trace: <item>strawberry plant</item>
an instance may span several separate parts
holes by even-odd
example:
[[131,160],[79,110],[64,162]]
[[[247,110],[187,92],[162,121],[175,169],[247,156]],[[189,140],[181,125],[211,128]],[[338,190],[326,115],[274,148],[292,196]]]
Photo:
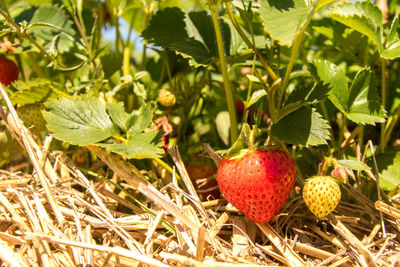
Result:
[[[53,248],[63,250],[63,259],[41,258],[33,263],[79,265],[84,253],[69,249],[70,242],[49,244],[53,237],[42,237],[54,229],[55,238],[66,237],[72,241],[111,244],[104,229],[121,238],[114,243],[141,255],[154,255],[154,259],[133,258],[145,265],[161,265],[160,260],[177,265],[190,262],[175,258],[172,253],[197,262],[214,255],[216,261],[271,264],[271,260],[286,265],[320,265],[346,263],[376,266],[396,262],[396,249],[383,253],[399,244],[392,237],[400,234],[400,138],[399,134],[400,100],[400,33],[399,2],[395,0],[360,1],[338,0],[204,0],[90,0],[86,1],[68,0],[2,0],[0,4],[0,139],[2,146],[0,164],[7,174],[19,171],[30,174],[23,186],[13,181],[25,193],[37,191],[25,199],[17,192],[0,185],[0,207],[8,223],[19,222],[5,232],[19,235],[12,243],[11,250],[39,257]],[[95,251],[110,253],[91,265],[119,264],[119,258],[131,254],[102,248]],[[332,240],[340,240],[323,252],[309,248]],[[267,237],[278,250],[252,244],[264,243]],[[135,227],[120,219],[134,215]],[[21,207],[28,208],[27,215],[17,215]],[[42,236],[28,236],[39,229],[43,230]],[[21,224],[21,218],[28,218],[32,225]],[[41,217],[37,221],[32,218],[34,209]],[[353,248],[346,256],[345,245]],[[80,223],[81,215],[91,216]],[[87,237],[94,228],[97,235]],[[335,230],[338,236],[326,237]],[[39,227],[38,222],[52,222]]]

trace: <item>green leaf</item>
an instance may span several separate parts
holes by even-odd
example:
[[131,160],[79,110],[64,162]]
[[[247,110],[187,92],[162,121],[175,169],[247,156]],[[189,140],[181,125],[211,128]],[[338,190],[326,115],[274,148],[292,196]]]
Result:
[[325,84],[321,81],[318,82],[310,85],[306,87],[307,86],[300,86],[296,87],[294,91],[290,94],[285,102],[285,106],[287,103],[304,102],[313,103],[324,100],[327,96],[331,88],[329,84]]
[[397,17],[393,20],[389,34],[387,38],[386,46],[384,50],[380,53],[382,57],[386,58],[387,59],[393,59],[399,57],[400,57],[400,27],[399,16],[395,16]]
[[318,78],[326,84],[330,84],[332,88],[329,93],[329,97],[331,101],[341,112],[345,113],[346,111],[348,99],[349,95],[347,82],[346,73],[344,69],[337,66],[336,65],[325,60],[324,61],[320,60],[315,60],[314,64]]
[[133,82],[133,91],[140,101],[144,101],[147,100],[147,92],[145,87],[142,83],[138,82]]
[[350,169],[359,171],[364,170],[369,170],[370,168],[364,163],[359,161],[353,160],[338,160],[339,165],[346,167]]
[[104,73],[106,79],[112,75],[117,71],[121,69],[122,63],[122,58],[118,57],[116,53],[113,53],[110,47],[108,47],[103,50],[99,56]]
[[133,111],[131,114],[126,113],[123,103],[119,102],[120,103],[107,103],[107,110],[112,120],[118,127],[131,136],[139,133],[144,131],[151,122],[152,116],[151,105],[147,104],[143,106],[138,110]]
[[26,0],[26,2],[32,5],[38,6],[46,4],[49,4],[53,1],[49,0]]
[[327,5],[336,1],[337,0],[319,0],[318,3],[317,7],[316,8],[317,10]]
[[246,76],[251,82],[260,83],[261,83],[260,79],[254,75],[248,74]]
[[386,43],[387,47],[387,48],[397,44],[398,46],[399,44],[400,38],[399,34],[400,28],[399,15],[397,15],[393,21],[391,27],[390,31],[388,35]]
[[230,127],[229,112],[225,111],[221,111],[223,112],[219,112],[216,117],[216,125],[218,134],[225,145],[228,145],[229,143],[229,131]]
[[297,101],[295,102],[290,102],[285,104],[279,111],[278,118],[277,117],[278,122],[280,120],[289,114],[301,108],[302,107],[307,105],[309,103],[307,103],[303,101]]
[[377,89],[375,77],[370,69],[366,68],[358,72],[350,88],[350,92],[347,107],[347,117],[351,120],[357,123],[366,124],[370,124],[375,125],[375,123],[381,123],[385,122],[386,115],[384,110],[380,103],[380,98]]
[[61,90],[56,90],[59,86],[47,80],[41,79],[33,79],[26,82],[22,81],[18,81],[12,84],[12,88],[17,91],[10,96],[10,100],[15,104],[24,105],[28,104],[41,103],[55,99],[59,96],[57,93],[62,94]]
[[118,102],[119,103],[108,102],[106,105],[107,110],[109,115],[110,115],[112,122],[125,132],[129,132],[128,131],[129,128],[127,124],[131,116],[127,113],[125,112],[125,108],[123,104],[124,103]]
[[87,145],[102,141],[118,133],[105,109],[104,105],[97,99],[90,97],[76,97],[71,99],[67,98],[63,98],[59,100],[54,100],[45,104],[46,108],[44,112],[44,117],[47,122],[47,128],[51,131],[53,136],[58,139],[76,145]]
[[[39,25],[43,22],[43,26],[32,27],[30,30],[36,37],[41,39],[45,42],[45,46],[48,50],[54,44],[58,52],[62,53],[67,52],[74,46],[74,41],[64,33],[68,33],[70,35],[76,34],[72,27],[72,23],[62,9],[55,6],[47,5],[43,5],[38,8],[34,14],[31,20],[29,21],[30,25]],[[44,26],[45,23],[49,26]]]
[[261,8],[260,11],[261,17],[264,22],[264,27],[267,32],[270,33],[271,37],[279,41],[281,45],[291,46],[294,38],[305,22],[309,13],[312,9],[312,6],[307,6],[305,0],[291,0],[287,1],[277,0],[267,0],[265,1],[260,1]]
[[315,109],[308,107],[303,107],[286,116],[280,120],[275,124],[271,128],[271,135],[275,136],[275,137],[288,143],[302,145],[317,145],[326,144],[326,140],[330,139],[329,132],[330,127],[328,122],[322,118],[321,114],[318,113]]
[[243,103],[245,104],[245,108],[247,108],[253,105],[254,104],[263,97],[267,95],[266,91],[263,89],[259,89],[261,90],[254,91],[251,96],[249,100],[250,101]]
[[[214,27],[210,16],[205,11],[197,12],[191,12],[187,15],[178,8],[166,8],[157,12],[152,18],[148,27],[142,33],[143,38],[150,43],[179,52],[182,56],[194,60],[193,65],[197,66],[210,64],[212,57],[218,57],[218,52],[216,39],[214,31]],[[221,32],[224,39],[225,51],[230,51],[230,40],[231,36],[229,26],[220,19]]]
[[[46,104],[47,111],[44,112],[44,116],[48,124],[48,128],[54,137],[63,141],[78,145],[97,145],[105,148],[129,158],[141,159],[148,158],[159,157],[163,152],[161,139],[162,133],[158,131],[150,131],[148,127],[152,120],[151,104],[147,104],[129,114],[125,112],[124,107],[122,103],[108,103],[105,105],[98,99],[92,97],[82,96],[71,98],[65,98],[58,100],[54,100]],[[120,132],[116,126],[121,130]]]
[[143,131],[144,131],[147,126],[151,123],[152,117],[151,104],[147,104],[143,106],[137,111],[134,111],[130,120],[128,126],[130,136]]
[[[400,152],[385,152],[387,153],[380,154],[376,156],[376,159],[378,167],[380,183],[381,188],[385,190],[390,191],[396,188],[400,183]],[[371,158],[368,162],[368,165],[372,167],[373,165],[373,161]]]
[[146,76],[147,74],[148,76],[148,72],[146,71],[140,71],[136,72],[134,76],[134,80],[139,80]]
[[97,145],[130,158],[138,159],[151,158],[157,158],[161,156],[164,152],[161,147],[163,143],[160,141],[162,136],[161,132],[146,132],[144,133],[137,133],[130,137],[128,141],[116,144],[112,144],[98,143]]
[[324,83],[328,83],[332,86],[332,90],[329,93],[329,98],[334,105],[349,119],[360,124],[372,124],[385,122],[386,113],[380,103],[380,98],[377,89],[375,77],[369,68],[364,68],[358,72],[350,88],[348,88],[345,70],[327,61],[316,60],[314,64],[316,74]]
[[334,7],[329,11],[329,15],[334,19],[347,26],[352,28],[357,31],[365,35],[378,46],[380,51],[382,47],[382,34],[383,30],[382,19],[382,14],[380,10],[376,5],[369,1],[364,1],[360,2],[358,1],[354,3],[348,2],[339,5]]
[[[202,40],[204,44],[208,49],[211,55],[217,55],[218,52],[216,44],[215,45],[214,28],[211,16],[208,16],[206,12],[202,11],[203,12],[189,12],[189,19],[186,20],[187,29],[190,36],[197,40]],[[225,47],[225,51],[228,51]]]
[[303,145],[315,145],[326,144],[326,140],[330,139],[330,135],[329,131],[330,127],[328,121],[324,120],[321,115],[314,109],[310,107],[303,107],[286,116],[280,120],[275,124],[271,128],[271,135],[279,139],[288,143]]

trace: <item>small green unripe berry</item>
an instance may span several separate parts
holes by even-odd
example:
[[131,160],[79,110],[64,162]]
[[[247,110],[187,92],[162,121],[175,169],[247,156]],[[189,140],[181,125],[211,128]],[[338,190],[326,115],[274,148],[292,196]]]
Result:
[[42,110],[45,107],[41,104],[26,104],[28,105],[24,105],[17,108],[17,112],[19,117],[27,128],[36,135],[39,136],[42,131],[46,130],[45,121],[43,117]]
[[174,94],[172,92],[167,89],[161,89],[158,95],[158,100],[162,106],[166,107],[170,107],[174,106],[176,102],[176,98]]

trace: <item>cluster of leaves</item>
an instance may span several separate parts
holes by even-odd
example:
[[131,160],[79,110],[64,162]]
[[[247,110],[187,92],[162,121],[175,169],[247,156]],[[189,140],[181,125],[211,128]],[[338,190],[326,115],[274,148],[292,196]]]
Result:
[[[180,1],[174,0],[152,1],[117,0],[95,1],[56,0],[50,1],[8,1],[4,3],[0,19],[1,35],[20,43],[15,54],[23,69],[24,82],[19,82],[8,88],[13,102],[18,105],[45,103],[44,115],[49,132],[61,141],[80,146],[96,145],[133,159],[154,158],[163,156],[160,128],[191,157],[191,153],[199,150],[203,142],[208,142],[217,148],[225,148],[233,143],[235,132],[248,122],[256,124],[262,139],[280,145],[295,144],[299,170],[306,176],[316,172],[316,164],[325,156],[333,155],[344,160],[355,160],[355,150],[341,144],[354,129],[360,129],[353,138],[364,150],[369,139],[378,144],[377,157],[383,189],[395,191],[399,183],[399,152],[387,146],[400,137],[394,134],[400,112],[400,103],[397,59],[400,55],[400,32],[399,17],[394,15],[399,4],[390,0],[389,23],[383,23],[381,10],[370,1],[345,2],[332,0],[248,1]],[[176,95],[176,105],[167,109],[157,102],[158,91],[167,87]],[[234,112],[234,100],[243,103],[243,110]],[[234,125],[237,115],[242,117],[241,123]],[[159,124],[160,118],[168,118],[168,123]]]

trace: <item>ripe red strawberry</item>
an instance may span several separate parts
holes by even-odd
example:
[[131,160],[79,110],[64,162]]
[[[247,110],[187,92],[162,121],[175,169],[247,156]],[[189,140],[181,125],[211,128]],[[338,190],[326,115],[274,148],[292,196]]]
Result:
[[269,150],[261,150],[249,151],[243,156],[236,158],[229,159],[225,158],[222,160],[218,169],[217,178],[220,189],[225,198],[251,220],[258,223],[264,223],[269,221],[277,215],[286,200],[294,185],[296,174],[296,169],[294,160],[285,152],[279,149],[273,149]]
[[216,179],[211,177],[217,173],[216,169],[209,165],[190,165],[186,168],[190,178],[194,184],[202,200],[206,200],[217,199],[220,197],[220,193]]
[[242,100],[238,98],[235,98],[234,100],[234,104],[237,111],[242,115],[244,112],[244,104]]
[[11,60],[8,59],[3,56],[0,55],[0,83],[1,83],[5,86],[7,86],[18,79],[18,73],[19,73],[17,65]]
[[[235,108],[237,112],[238,112],[240,116],[243,116],[245,109],[244,102],[240,99],[239,98],[235,98],[234,101]],[[252,116],[254,120],[257,116],[258,110],[251,107],[249,107],[248,109],[247,107],[248,115],[247,120],[249,123],[252,119]],[[267,114],[265,110],[262,110],[261,120],[262,118],[262,121]]]

